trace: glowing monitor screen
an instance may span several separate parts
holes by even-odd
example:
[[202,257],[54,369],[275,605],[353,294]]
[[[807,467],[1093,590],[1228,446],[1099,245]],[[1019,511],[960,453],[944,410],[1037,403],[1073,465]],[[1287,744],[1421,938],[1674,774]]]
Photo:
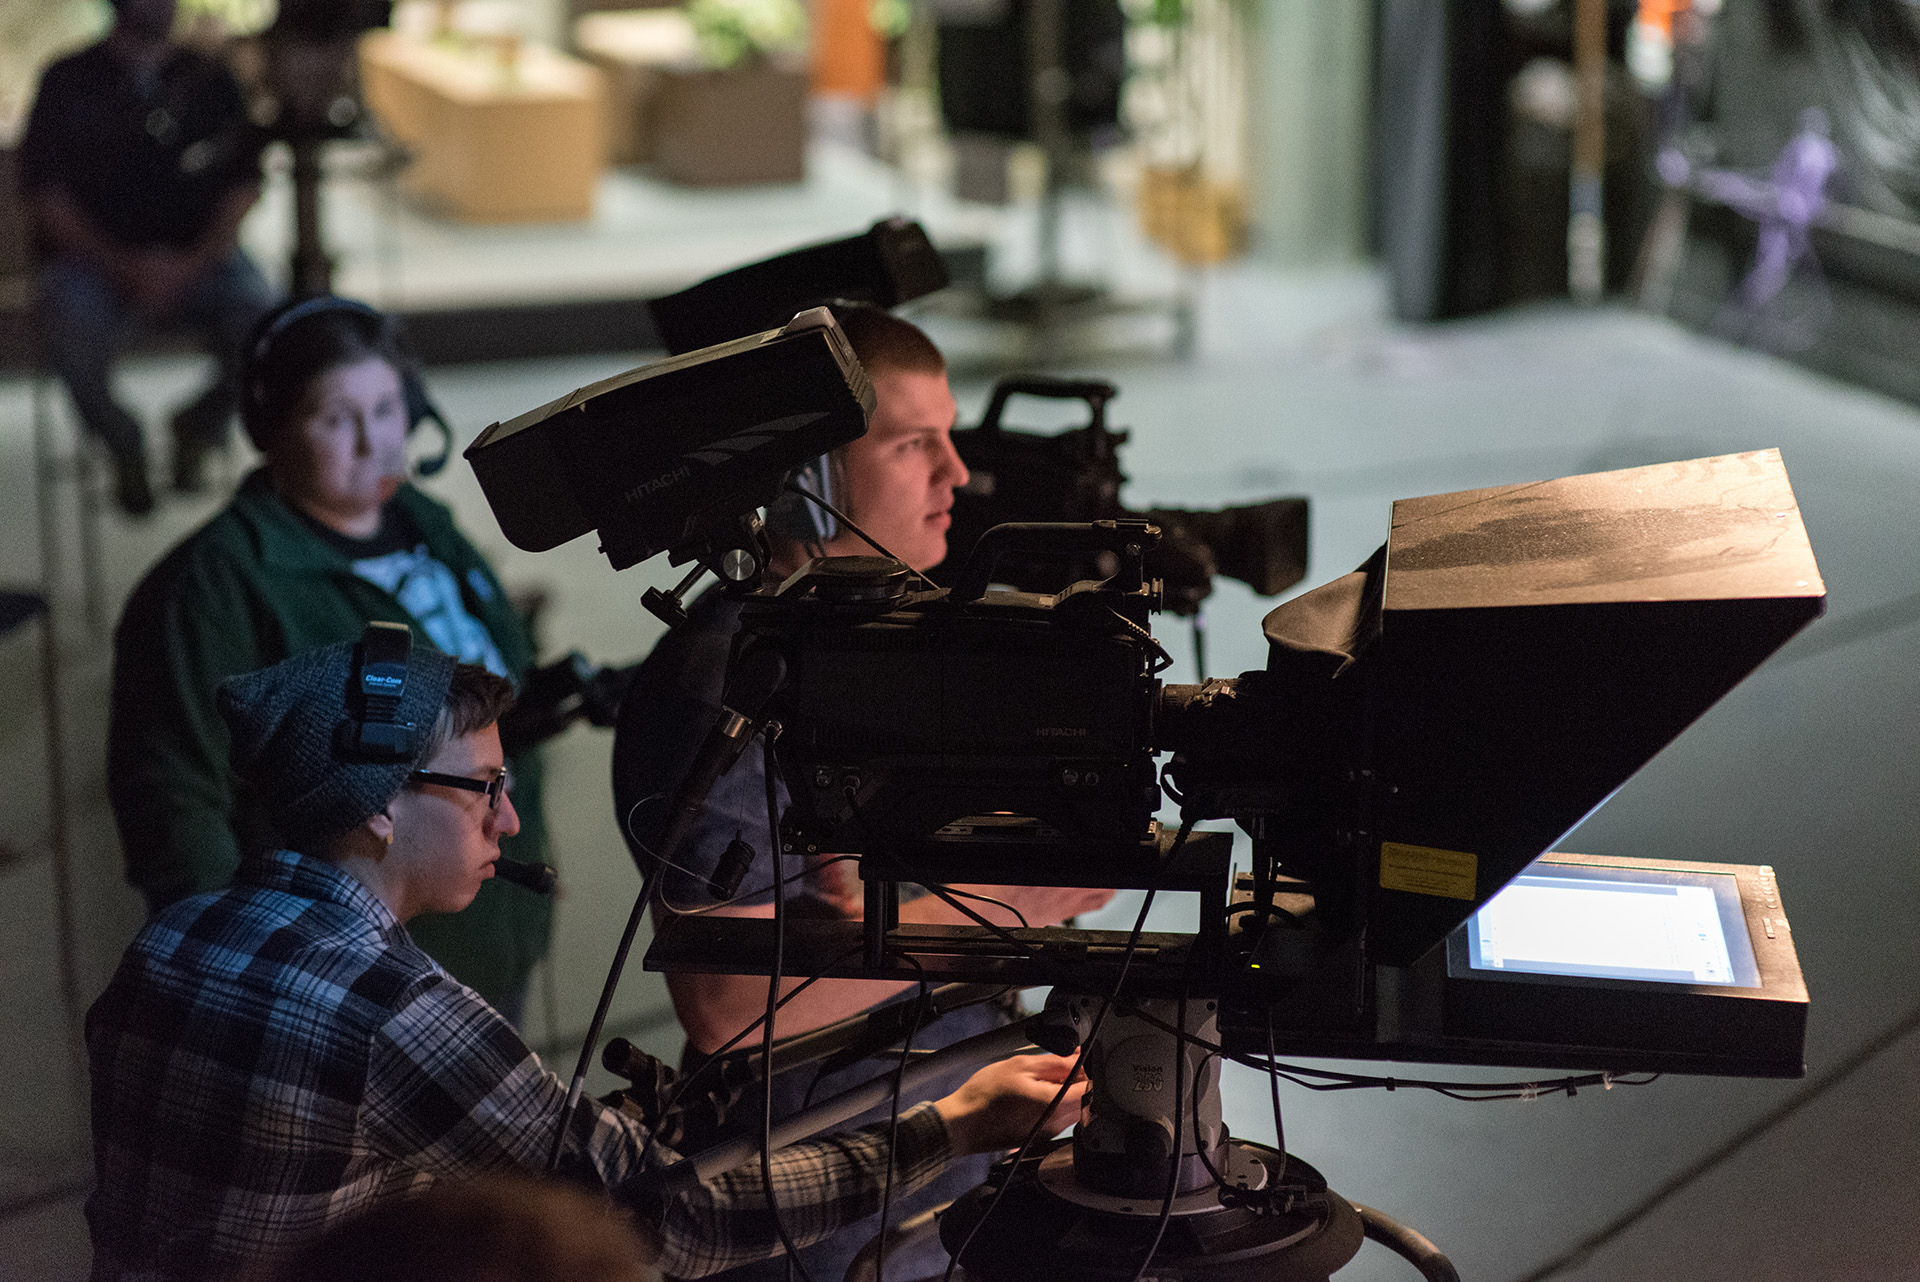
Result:
[[1470,968],[1480,971],[1674,983],[1755,987],[1759,976],[1741,911],[1736,879],[1729,875],[1658,869],[1598,867],[1540,861],[1519,875],[1474,915],[1468,928]]

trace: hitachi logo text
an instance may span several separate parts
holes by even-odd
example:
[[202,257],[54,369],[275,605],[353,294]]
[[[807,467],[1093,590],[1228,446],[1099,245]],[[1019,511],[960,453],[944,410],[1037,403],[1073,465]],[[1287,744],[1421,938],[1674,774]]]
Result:
[[1089,736],[1089,730],[1083,727],[1038,727],[1035,732],[1038,737],[1085,737]]
[[691,471],[690,466],[684,464],[679,468],[638,484],[626,491],[623,497],[628,503],[672,486],[688,478]]

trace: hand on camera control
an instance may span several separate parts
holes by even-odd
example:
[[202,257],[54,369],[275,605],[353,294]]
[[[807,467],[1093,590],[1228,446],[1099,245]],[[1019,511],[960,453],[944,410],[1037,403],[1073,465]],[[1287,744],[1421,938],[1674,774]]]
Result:
[[1081,1098],[1089,1087],[1084,1074],[1078,1074],[1062,1096],[1059,1088],[1074,1070],[1074,1058],[1045,1054],[1019,1055],[981,1068],[953,1093],[935,1102],[956,1155],[1013,1149],[1025,1142],[1039,1119],[1043,1135],[1053,1137],[1078,1120]]
[[[1115,892],[1110,888],[980,885],[956,885],[950,888],[965,895],[982,896],[1001,901],[1017,910],[1029,926],[1053,925],[1106,906]],[[852,860],[836,861],[817,856],[806,877],[810,897],[846,919],[860,919],[864,909],[863,887]],[[1021,923],[994,904],[966,899],[968,906],[998,925],[1017,926]]]

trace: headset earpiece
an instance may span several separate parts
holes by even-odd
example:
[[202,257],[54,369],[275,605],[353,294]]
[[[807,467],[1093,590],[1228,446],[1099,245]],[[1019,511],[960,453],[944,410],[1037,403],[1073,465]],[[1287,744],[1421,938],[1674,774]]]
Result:
[[412,641],[410,629],[405,624],[377,621],[368,624],[354,654],[354,667],[348,694],[349,716],[335,727],[335,748],[342,756],[372,761],[404,761],[412,759],[420,747],[420,729],[413,723],[399,721],[398,714],[404,692]]
[[423,381],[417,372],[410,368],[402,373],[403,387],[407,410],[409,434],[423,422],[432,422],[441,435],[441,446],[438,453],[421,459],[415,466],[416,476],[427,477],[438,475],[446,466],[454,449],[454,436],[451,427],[427,393]]
[[[799,495],[784,491],[767,509],[766,528],[771,536],[811,546],[823,546],[839,535],[839,523],[825,508]],[[817,457],[795,471],[790,478],[795,486],[831,504],[840,506],[844,489],[843,466],[837,452]]]

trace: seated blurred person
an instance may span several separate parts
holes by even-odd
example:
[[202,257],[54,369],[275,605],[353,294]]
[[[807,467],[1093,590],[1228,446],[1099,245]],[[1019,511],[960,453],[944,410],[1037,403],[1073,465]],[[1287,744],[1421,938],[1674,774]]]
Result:
[[[371,624],[361,642],[324,646],[222,683],[217,700],[240,776],[278,841],[251,851],[230,888],[177,901],[143,927],[86,1020],[96,1185],[86,1204],[97,1280],[266,1278],[292,1251],[359,1214],[446,1181],[541,1169],[565,1117],[562,1174],[635,1203],[650,1253],[679,1276],[699,1276],[781,1251],[757,1159],[670,1199],[641,1193],[635,1177],[678,1160],[638,1119],[587,1099],[568,1112],[567,1089],[478,994],[453,980],[414,943],[407,926],[427,914],[457,913],[493,875],[503,840],[519,826],[497,723],[513,697],[506,680],[414,641],[404,626]],[[816,1239],[880,1205],[889,1166],[899,1190],[923,1186],[952,1154],[1005,1149],[1034,1125],[1065,1127],[1083,1086],[1061,1089],[1073,1062],[1038,1055],[994,1063],[938,1103],[905,1112],[891,1143],[885,1125],[784,1148],[769,1163],[781,1217],[797,1243]]]
[[216,379],[172,419],[174,483],[183,492],[200,488],[206,452],[225,445],[241,351],[252,327],[274,300],[258,270],[236,245],[240,222],[259,195],[259,141],[232,73],[217,61],[170,42],[177,0],[114,0],[114,26],[102,42],[47,67],[21,145],[21,183],[46,255],[38,279],[38,307],[47,360],[68,388],[79,416],[113,457],[118,504],[129,514],[142,515],[153,507],[140,422],[114,398],[109,376],[116,353],[147,325],[163,322],[191,327],[220,363]]
[[[875,307],[835,305],[835,314],[873,385],[876,405],[865,434],[830,457],[832,502],[891,553],[922,572],[944,560],[954,490],[968,478],[949,436],[957,414],[941,353],[916,326]],[[614,751],[615,814],[638,860],[646,864],[661,836],[666,806],[718,716],[730,648],[741,614],[738,601],[715,589],[704,594],[640,667],[621,706]],[[761,752],[750,749],[708,795],[705,811],[663,877],[662,911],[702,909],[718,915],[771,917],[774,873]],[[760,977],[669,973],[666,979],[692,1062],[717,1050],[766,1011],[767,985]],[[828,979],[806,988],[779,1010],[777,1034],[789,1037],[856,1014],[902,994],[910,984]],[[999,924],[1051,925],[1106,904],[1111,890],[963,885],[957,889],[1001,900],[1013,910],[975,901],[969,906]],[[808,535],[805,509],[776,509],[768,525],[774,553],[768,579],[776,584],[815,555],[872,555],[861,536],[842,530],[823,545]],[[823,862],[787,894],[798,912],[860,918],[862,890],[848,863]],[[773,1082],[775,1120],[877,1075],[884,1066],[873,1060],[819,1076],[810,1068],[791,1071]],[[954,1011],[915,1034],[914,1049],[940,1048],[1004,1023],[1008,1010],[997,1002]],[[799,1255],[814,1278],[841,1277],[852,1257],[878,1230],[877,1219]],[[959,1163],[927,1191],[895,1205],[899,1219],[950,1199],[983,1181],[987,1162]],[[735,897],[716,907],[705,885],[736,838],[750,844],[754,855]],[[925,895],[900,905],[903,922],[971,924],[970,919],[935,896]],[[763,1105],[751,1090],[734,1113],[728,1136],[758,1128]],[[905,1278],[944,1268],[944,1254],[889,1263]],[[736,1282],[784,1279],[784,1262],[727,1275]],[[779,806],[786,805],[785,785],[777,783]]]
[[[534,666],[534,641],[487,562],[455,525],[449,509],[407,483],[411,364],[393,320],[351,299],[319,298],[287,305],[262,322],[244,366],[242,422],[266,463],[243,481],[231,503],[152,569],[130,597],[116,634],[109,744],[109,790],[131,880],[155,912],[182,896],[226,886],[259,825],[229,771],[226,730],[214,709],[214,691],[222,680],[323,644],[355,638],[370,620],[406,623],[442,651],[517,682]],[[488,885],[466,912],[423,923],[415,936],[429,954],[518,1023],[530,970],[548,949],[552,901],[510,886]],[[545,862],[541,753],[509,721],[505,734],[523,828],[506,842],[510,858]]]
[[602,1200],[571,1184],[495,1175],[464,1183],[440,1183],[419,1197],[384,1202],[360,1217],[342,1222],[295,1255],[274,1278],[274,1282],[561,1282],[656,1282],[658,1274],[649,1266],[659,1255],[645,1235]]

